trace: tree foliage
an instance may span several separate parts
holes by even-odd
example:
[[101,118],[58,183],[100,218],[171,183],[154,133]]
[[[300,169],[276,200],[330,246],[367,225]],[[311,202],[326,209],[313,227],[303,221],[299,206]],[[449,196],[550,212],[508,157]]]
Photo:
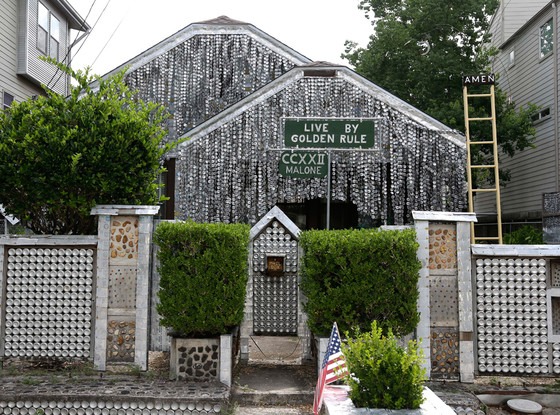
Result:
[[[0,201],[8,212],[20,218],[32,232],[42,234],[95,234],[95,218],[90,215],[91,208],[98,204],[154,204],[158,202],[158,189],[157,178],[162,170],[161,158],[172,146],[161,144],[165,134],[162,124],[166,117],[163,108],[153,103],[146,103],[136,99],[123,81],[124,71],[106,79],[90,76],[88,71],[74,71],[64,65],[50,61],[78,82],[67,98],[48,90],[46,96],[14,104],[6,111],[0,112]],[[94,80],[98,81],[95,90],[91,85]]]
[[[488,73],[490,59],[497,51],[487,47],[490,37],[488,30],[490,18],[499,4],[499,0],[463,0],[459,1],[437,0],[362,0],[359,6],[373,22],[374,30],[367,48],[358,48],[355,43],[347,42],[344,56],[355,68],[358,73],[454,129],[465,131],[462,93],[462,76]],[[537,107],[531,105],[518,109],[497,87],[496,98],[496,108],[498,139],[501,150],[509,156],[532,146],[535,133],[531,119]],[[490,114],[489,99],[474,99],[469,113],[471,117]],[[470,132],[473,140],[479,138],[491,139],[491,129],[476,125]],[[481,146],[476,157],[485,157],[490,148]]]

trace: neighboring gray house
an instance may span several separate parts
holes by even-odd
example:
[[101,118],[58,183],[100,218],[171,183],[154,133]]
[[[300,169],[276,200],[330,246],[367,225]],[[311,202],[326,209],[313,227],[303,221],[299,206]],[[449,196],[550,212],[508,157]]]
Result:
[[492,34],[493,45],[498,45],[502,44],[506,41],[551,0],[500,0],[500,4],[491,21],[490,31]]
[[465,148],[464,137],[358,75],[346,67],[310,60],[252,25],[223,16],[212,20],[191,24],[108,74],[128,67],[125,81],[144,99],[161,103],[170,111],[168,141],[187,136],[191,138],[167,158],[166,165],[169,171],[165,180],[169,200],[162,213],[165,218],[194,219],[198,221],[255,222],[276,204],[302,228],[324,228],[328,182],[326,178],[297,178],[284,176],[278,171],[282,149],[283,120],[287,118],[331,120],[343,118],[356,120],[375,118],[376,151],[334,151],[330,165],[332,169],[332,228],[411,223],[413,210],[462,211],[465,207]]
[[0,5],[0,109],[7,107],[14,101],[23,101],[35,95],[45,94],[40,85],[45,85],[52,90],[61,94],[67,94],[69,87],[69,79],[53,66],[39,59],[40,56],[50,56],[64,63],[70,62],[70,40],[71,30],[86,33],[91,29],[81,16],[75,11],[67,0],[1,0]]
[[[498,76],[498,85],[518,107],[532,102],[540,107],[540,111],[534,115],[534,125],[536,129],[536,148],[523,151],[512,158],[501,156],[500,167],[511,171],[511,181],[505,183],[501,191],[502,205],[502,220],[505,232],[515,229],[524,223],[536,223],[540,227],[543,210],[543,195],[560,191],[559,177],[560,171],[558,125],[558,83],[559,79],[558,62],[558,13],[556,1],[502,0],[502,4],[491,22],[492,45],[499,49],[499,55],[494,59],[492,69]],[[481,195],[475,202],[476,212],[495,212],[494,201]]]

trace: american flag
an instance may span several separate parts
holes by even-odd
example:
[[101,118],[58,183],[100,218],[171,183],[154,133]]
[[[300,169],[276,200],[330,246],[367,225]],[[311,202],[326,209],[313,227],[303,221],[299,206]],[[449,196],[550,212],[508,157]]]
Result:
[[329,384],[348,375],[349,373],[346,365],[346,361],[341,349],[341,342],[336,322],[334,322],[327,348],[321,367],[315,392],[313,410],[315,415],[318,415],[322,405],[324,387]]

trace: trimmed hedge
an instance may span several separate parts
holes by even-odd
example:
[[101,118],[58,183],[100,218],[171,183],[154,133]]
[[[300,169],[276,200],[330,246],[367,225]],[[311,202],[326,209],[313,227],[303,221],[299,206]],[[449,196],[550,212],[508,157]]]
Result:
[[249,234],[249,226],[242,224],[210,224],[189,222],[165,222],[160,224],[155,231],[154,240],[159,247],[158,257],[160,278],[159,302],[157,309],[163,326],[170,328],[172,335],[179,337],[207,337],[230,332],[236,326],[240,324],[243,317],[247,278],[247,269]]
[[308,325],[315,335],[327,337],[335,321],[342,332],[358,329],[363,332],[369,330],[373,321],[377,321],[380,327],[386,332],[389,327],[396,336],[401,336],[412,332],[419,322],[417,307],[418,293],[417,286],[421,265],[417,257],[417,244],[414,229],[397,230],[360,229],[362,230],[314,230],[302,232],[300,242],[303,250],[302,267],[302,291],[308,299],[304,307],[308,317]]

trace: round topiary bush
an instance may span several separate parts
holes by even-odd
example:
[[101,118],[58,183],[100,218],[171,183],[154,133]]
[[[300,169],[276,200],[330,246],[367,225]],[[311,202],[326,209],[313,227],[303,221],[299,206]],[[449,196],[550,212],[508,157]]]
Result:
[[249,233],[249,226],[244,224],[198,223],[190,222],[163,222],[155,230],[154,239],[159,248],[158,254],[160,279],[159,300],[157,310],[161,317],[161,324],[169,328],[172,335],[176,337],[207,337],[231,332],[233,328],[241,323],[243,316],[247,278],[247,268]]

